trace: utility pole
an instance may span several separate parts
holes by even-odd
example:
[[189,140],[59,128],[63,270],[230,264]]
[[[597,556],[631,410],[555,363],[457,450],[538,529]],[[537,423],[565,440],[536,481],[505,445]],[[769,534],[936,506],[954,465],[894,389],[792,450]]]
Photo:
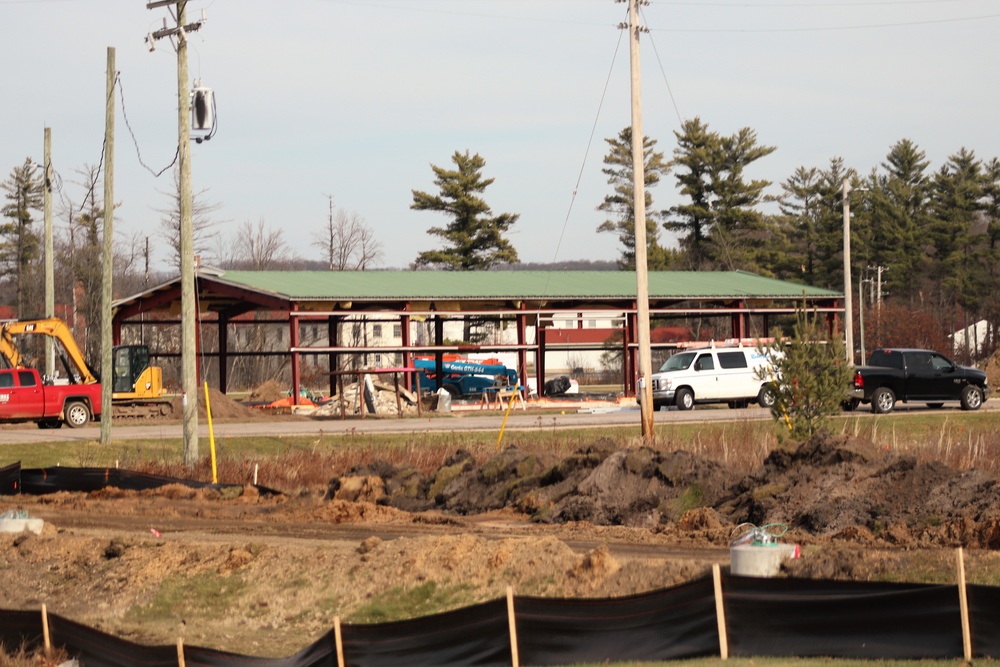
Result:
[[[44,260],[44,301],[44,313],[47,319],[55,316],[54,302],[54,257],[52,199],[52,182],[53,174],[51,162],[51,128],[45,127],[44,132],[43,167],[44,169],[43,180]],[[50,378],[54,377],[55,367],[54,340],[49,336],[45,336],[45,375]]]
[[111,305],[113,297],[112,281],[113,253],[114,183],[114,125],[115,115],[114,90],[116,79],[115,49],[110,46],[107,50],[106,95],[106,127],[103,222],[103,232],[101,331],[102,406],[100,443],[109,445],[111,441],[112,418],[113,362],[112,358],[113,340]]
[[197,307],[194,287],[195,277],[193,246],[190,134],[190,94],[188,80],[187,33],[198,30],[206,18],[190,24],[186,22],[186,0],[153,0],[147,3],[148,9],[176,4],[176,27],[162,29],[148,35],[146,40],[152,51],[156,40],[165,37],[176,38],[178,109],[178,152],[180,189],[179,194],[181,285],[181,337],[184,463],[190,467],[198,461],[198,405],[196,327]]
[[859,324],[860,346],[860,357],[862,366],[866,363],[866,355],[865,334],[864,317],[865,285],[871,283],[871,279],[862,277],[859,292]]
[[[851,269],[850,193],[852,189],[848,178],[844,178],[842,183],[843,191],[842,197],[843,201],[843,241],[844,275],[845,313],[845,341],[847,365],[854,366],[853,309],[852,278]],[[867,191],[868,187],[858,187],[857,191]]]
[[845,342],[847,362],[849,366],[854,366],[852,283],[850,253],[851,249],[850,232],[850,204],[849,200],[850,184],[848,179],[844,178],[842,183],[843,191],[842,197],[843,211],[843,250],[844,270]]
[[637,292],[636,296],[639,379],[637,387],[637,396],[640,407],[641,431],[644,441],[651,442],[654,437],[654,426],[651,383],[652,372],[650,334],[644,176],[644,137],[642,129],[640,53],[639,34],[642,29],[638,23],[638,4],[645,4],[649,0],[629,0],[629,17],[631,92],[631,139],[633,175],[634,234]]
[[882,274],[884,270],[887,270],[887,267],[880,266],[876,267],[877,283],[876,302],[879,313],[881,312],[882,296]]

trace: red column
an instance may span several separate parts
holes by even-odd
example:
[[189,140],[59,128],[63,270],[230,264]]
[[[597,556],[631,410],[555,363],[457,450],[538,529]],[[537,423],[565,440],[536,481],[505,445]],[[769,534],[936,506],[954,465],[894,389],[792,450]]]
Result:
[[[300,353],[291,351],[292,405],[298,405],[300,396]],[[293,317],[291,311],[289,315],[290,337],[290,348],[294,348],[298,347],[300,342],[299,329],[299,317]],[[295,306],[293,306],[292,311],[296,311]]]

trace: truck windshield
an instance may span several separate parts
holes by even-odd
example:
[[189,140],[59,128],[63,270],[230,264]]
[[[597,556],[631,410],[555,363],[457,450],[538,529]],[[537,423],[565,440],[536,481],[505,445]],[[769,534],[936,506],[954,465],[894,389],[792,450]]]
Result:
[[663,364],[659,370],[660,372],[676,370],[685,370],[689,368],[696,355],[694,352],[686,352],[673,355]]

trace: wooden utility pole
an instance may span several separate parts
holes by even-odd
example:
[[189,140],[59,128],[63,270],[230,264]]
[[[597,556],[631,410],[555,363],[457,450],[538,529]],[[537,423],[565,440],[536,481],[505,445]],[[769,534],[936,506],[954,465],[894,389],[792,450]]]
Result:
[[854,366],[853,319],[853,306],[851,266],[850,212],[850,201],[849,197],[851,189],[849,179],[844,178],[842,183],[843,215],[843,250],[844,272],[844,305],[846,361],[849,366]]
[[102,283],[101,332],[101,361],[102,385],[101,444],[111,443],[112,414],[113,366],[112,356],[113,344],[111,305],[113,298],[112,280],[113,254],[114,178],[114,127],[115,115],[114,92],[116,78],[115,49],[111,46],[107,50],[105,139],[104,173]]
[[193,244],[190,133],[190,91],[188,81],[187,32],[197,31],[205,20],[204,13],[200,21],[188,24],[186,17],[186,0],[152,0],[146,4],[148,9],[176,4],[176,27],[159,29],[148,36],[147,41],[152,51],[156,40],[165,37],[176,38],[178,111],[179,214],[180,220],[181,326],[181,338],[184,463],[192,467],[199,459],[198,442],[198,395],[196,325],[198,313],[195,290],[195,274]]
[[[44,301],[44,314],[46,318],[54,318],[54,256],[52,202],[52,179],[53,175],[51,161],[51,128],[45,127],[44,132],[43,173],[43,209],[44,231]],[[54,340],[49,336],[45,336],[45,375],[50,378],[54,377],[55,367]]]
[[188,79],[187,38],[182,28],[186,20],[186,1],[177,2],[177,22],[179,29],[177,47],[177,67],[180,204],[180,247],[182,302],[182,376],[183,410],[184,463],[189,466],[195,465],[199,457],[198,428],[198,399],[195,319],[197,315],[194,275],[190,135],[190,97]]
[[629,0],[629,16],[631,91],[631,125],[633,182],[634,234],[637,289],[636,301],[637,311],[638,364],[639,378],[637,385],[637,397],[640,407],[642,437],[648,443],[654,439],[654,426],[651,383],[652,369],[651,357],[646,229],[644,178],[644,137],[642,129],[640,56],[639,34],[642,29],[638,23],[638,5],[647,0]]

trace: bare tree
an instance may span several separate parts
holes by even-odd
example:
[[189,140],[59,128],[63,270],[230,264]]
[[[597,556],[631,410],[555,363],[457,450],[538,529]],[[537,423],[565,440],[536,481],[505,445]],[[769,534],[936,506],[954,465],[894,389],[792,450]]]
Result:
[[149,237],[141,231],[135,230],[129,235],[123,233],[117,234],[114,245],[113,271],[114,293],[118,299],[139,292],[148,287],[149,281]]
[[[197,192],[192,195],[192,239],[194,255],[208,254],[212,242],[218,235],[217,226],[223,221],[212,218],[211,214],[217,211],[222,205],[205,201],[206,189]],[[181,256],[180,251],[180,195],[179,172],[174,170],[174,190],[170,192],[158,191],[171,199],[171,207],[167,209],[153,209],[164,215],[160,221],[160,235],[168,244],[171,251],[169,262],[180,271]]]
[[261,271],[272,270],[291,259],[290,251],[283,237],[283,229],[268,229],[265,221],[262,217],[256,224],[246,220],[238,229],[234,239],[229,243],[220,236],[216,250],[217,263],[223,268]]
[[[105,215],[105,204],[102,199],[103,189],[102,172],[98,165],[85,165],[75,170],[79,178],[75,183],[86,190],[79,205],[75,207],[68,201],[62,202],[66,206],[69,221],[71,270],[74,292],[74,320],[80,315],[79,322],[73,322],[78,342],[82,344],[86,357],[91,360],[97,360],[100,356],[102,318],[101,314],[103,234]],[[76,293],[79,285],[79,299]]]
[[312,245],[322,251],[331,271],[356,270],[365,270],[381,261],[383,257],[383,245],[377,238],[373,229],[367,225],[362,217],[357,212],[348,212],[341,209],[334,209],[332,196],[329,200],[329,215],[327,223],[323,229],[313,235]]

